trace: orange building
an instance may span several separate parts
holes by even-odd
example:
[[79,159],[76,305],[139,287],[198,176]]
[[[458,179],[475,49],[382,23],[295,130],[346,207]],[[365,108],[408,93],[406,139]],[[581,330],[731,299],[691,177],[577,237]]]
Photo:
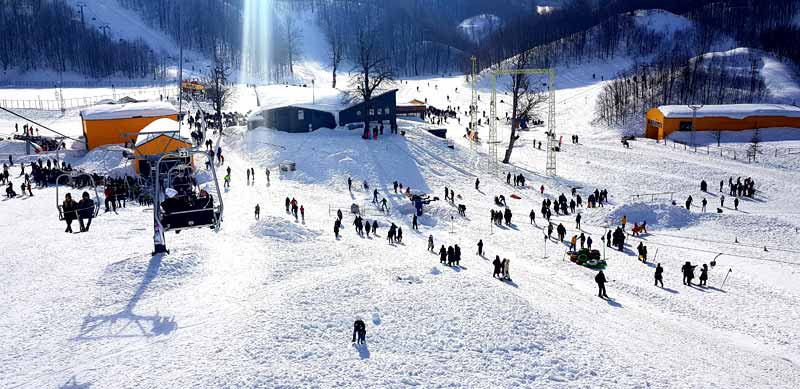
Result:
[[[697,110],[694,125],[695,131],[736,131],[769,128],[800,128],[800,107],[790,105],[770,104],[731,104],[729,105],[706,105]],[[678,131],[692,131],[693,111],[687,105],[667,105],[650,109],[646,114],[645,137],[653,139],[662,140],[673,132]]]
[[188,137],[181,136],[179,130],[179,126],[177,121],[165,118],[161,118],[154,121],[141,130],[136,139],[135,148],[136,162],[133,166],[140,175],[143,171],[150,172],[148,168],[143,169],[142,164],[148,164],[147,156],[156,156],[162,154],[175,152],[181,149],[189,149],[194,147]]
[[106,104],[98,105],[82,110],[80,114],[82,119],[83,132],[86,143],[87,151],[99,146],[110,144],[122,144],[135,141],[139,132],[149,124],[161,118],[167,118],[178,121],[178,111],[171,104],[164,102],[138,102],[123,104]]

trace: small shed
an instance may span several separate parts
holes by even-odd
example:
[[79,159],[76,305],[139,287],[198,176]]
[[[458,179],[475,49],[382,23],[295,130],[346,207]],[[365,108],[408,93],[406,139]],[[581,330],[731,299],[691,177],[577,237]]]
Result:
[[150,169],[148,157],[157,156],[161,154],[175,152],[181,149],[186,149],[194,147],[188,137],[182,135],[179,131],[179,126],[177,121],[170,119],[162,118],[151,123],[139,132],[136,141],[134,150],[136,159],[135,168],[138,174],[149,175]]
[[772,104],[729,104],[727,105],[705,105],[698,109],[695,114],[692,109],[685,105],[669,105],[656,107],[649,110],[646,115],[645,132],[646,137],[659,140],[663,139],[673,132],[678,131],[692,131],[694,121],[694,131],[736,131],[769,128],[800,128],[800,107],[790,105]]
[[84,109],[80,113],[87,150],[91,150],[99,146],[111,144],[122,144],[135,141],[140,131],[151,123],[159,119],[166,118],[178,121],[178,111],[170,104],[166,102],[136,102],[138,103],[114,104],[107,104],[97,105]]
[[421,119],[425,119],[426,114],[427,110],[427,104],[417,99],[414,99],[406,103],[397,104],[397,115],[402,116],[409,116],[418,117]]
[[392,128],[396,127],[396,120],[397,110],[396,97],[397,89],[393,89],[372,97],[369,102],[368,106],[363,102],[357,103],[339,112],[339,120],[338,124],[342,126],[347,124],[364,122],[366,114],[370,122],[388,123]]
[[310,105],[294,105],[279,107],[262,109],[252,114],[248,118],[248,129],[251,130],[260,127],[270,128],[285,132],[296,133],[308,132],[316,130],[320,128],[334,128],[337,126],[335,117],[338,107],[323,105]]

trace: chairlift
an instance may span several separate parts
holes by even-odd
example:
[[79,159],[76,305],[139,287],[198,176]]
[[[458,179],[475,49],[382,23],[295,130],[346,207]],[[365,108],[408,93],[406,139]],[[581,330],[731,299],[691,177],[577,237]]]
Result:
[[[213,162],[208,152],[192,149],[161,155],[156,164],[156,169],[154,195],[154,225],[156,230],[154,238],[155,249],[156,253],[166,252],[163,233],[170,231],[180,232],[185,229],[210,228],[218,232],[222,221],[223,209],[222,197]],[[216,194],[216,199],[204,189],[200,188],[197,182],[195,168],[186,162],[171,166],[165,173],[162,169],[165,159],[177,159],[184,160],[189,159],[196,154],[204,155],[210,163],[210,170]]]
[[[78,177],[87,177],[87,181],[94,191],[94,206],[93,217],[97,217],[100,207],[101,202],[94,178],[88,173],[73,172],[71,173],[63,174],[57,177],[56,182],[56,201],[59,217],[59,221],[65,220],[65,216],[62,203],[63,199],[61,200],[59,188],[62,178],[66,178],[65,184],[71,186],[75,189],[81,189],[75,186]],[[79,212],[83,209],[78,208],[75,212]]]

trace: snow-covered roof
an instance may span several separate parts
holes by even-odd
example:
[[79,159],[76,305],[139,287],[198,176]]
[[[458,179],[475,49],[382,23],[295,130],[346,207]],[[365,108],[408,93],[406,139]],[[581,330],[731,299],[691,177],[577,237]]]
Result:
[[135,145],[137,147],[163,135],[180,141],[189,142],[188,129],[185,127],[181,128],[181,133],[179,133],[179,126],[177,121],[166,118],[161,118],[151,123],[139,132]]
[[333,113],[337,113],[349,107],[343,104],[329,103],[331,104],[293,104],[289,106],[304,109],[315,110],[325,112]]
[[[728,105],[705,105],[697,111],[697,117],[725,117],[735,119],[741,119],[754,116],[769,116],[800,117],[800,107],[790,105],[772,104],[730,104]],[[685,105],[667,105],[658,107],[659,111],[663,114],[665,118],[691,118],[693,115],[692,109]]]
[[158,101],[159,102],[143,102],[120,104],[105,104],[92,106],[81,111],[81,117],[85,120],[101,120],[124,119],[138,117],[154,117],[174,115],[178,114],[177,109],[170,103]]

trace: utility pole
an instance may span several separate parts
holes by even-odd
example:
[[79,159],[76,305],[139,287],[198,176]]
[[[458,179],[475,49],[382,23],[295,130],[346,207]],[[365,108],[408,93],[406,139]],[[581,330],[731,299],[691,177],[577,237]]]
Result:
[[312,104],[315,104],[315,79],[312,79]]
[[472,64],[472,71],[470,79],[471,89],[472,94],[470,108],[469,112],[470,116],[470,131],[469,135],[470,145],[470,151],[471,153],[475,152],[476,147],[477,127],[477,103],[478,99],[477,88],[477,57],[473,55],[471,58]]
[[81,16],[81,21],[82,25],[85,25],[84,14],[84,8],[88,6],[87,5],[85,2],[79,2],[75,5],[78,7],[79,7],[79,11]]
[[703,107],[702,103],[699,105],[695,104],[693,105],[691,104],[687,106],[693,111],[692,121],[692,125],[690,138],[690,142],[693,147],[696,147],[695,140],[696,131],[695,124],[696,115],[697,111]]

